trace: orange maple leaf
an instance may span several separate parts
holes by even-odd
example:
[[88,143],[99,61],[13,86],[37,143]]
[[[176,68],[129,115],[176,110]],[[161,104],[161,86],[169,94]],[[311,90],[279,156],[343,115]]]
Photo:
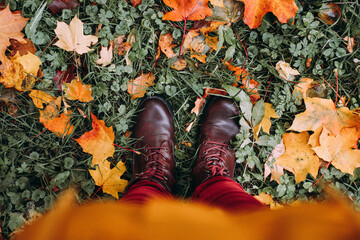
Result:
[[181,56],[177,56],[177,57],[172,59],[173,61],[171,67],[172,68],[177,70],[180,71],[186,68],[187,64],[186,60]]
[[266,13],[271,12],[278,18],[281,23],[286,23],[291,18],[295,17],[298,8],[296,5],[294,0],[239,0],[245,3],[244,21],[251,29],[259,27],[261,23],[262,19]]
[[319,158],[315,154],[308,143],[309,137],[309,132],[302,132],[300,133],[285,133],[283,136],[283,140],[285,147],[285,153],[276,159],[275,164],[279,165],[294,173],[296,183],[300,182],[306,179],[306,176],[309,172],[315,179],[317,175],[319,167]]
[[119,199],[118,194],[118,192],[123,192],[125,189],[128,183],[128,181],[120,178],[126,170],[125,164],[122,161],[118,162],[116,166],[112,168],[110,168],[110,162],[106,160],[102,162],[97,164],[95,170],[89,170],[90,174],[94,180],[94,181],[97,186],[101,186],[104,193],[107,193],[118,199]]
[[160,36],[159,43],[160,50],[169,58],[172,58],[176,56],[177,55],[173,52],[172,48],[177,46],[176,44],[172,44],[173,38],[172,33],[168,33]]
[[211,37],[206,34],[201,33],[201,28],[196,30],[191,30],[185,35],[184,39],[183,48],[182,46],[183,51],[182,54],[185,54],[188,49],[190,49],[191,53],[191,57],[196,59],[203,63],[206,63],[206,54],[208,51],[217,50],[217,44],[218,40],[217,37]]
[[25,34],[21,33],[22,29],[24,28],[27,23],[27,19],[18,14],[14,14],[10,11],[9,6],[9,4],[6,8],[0,11],[0,62],[4,63],[7,59],[5,55],[5,52],[8,46],[10,46],[10,39],[15,39],[22,43],[26,43],[27,42],[23,39],[24,35]]
[[105,160],[109,157],[113,156],[115,149],[114,144],[113,146],[115,136],[113,131],[113,127],[106,127],[104,120],[98,120],[96,116],[91,113],[92,125],[93,129],[90,131],[85,133],[79,138],[73,140],[77,141],[82,148],[84,152],[88,153],[93,155],[92,165],[98,164]]
[[324,161],[331,162],[332,165],[343,172],[353,175],[354,168],[360,167],[360,150],[352,148],[357,145],[360,135],[360,129],[354,128],[343,128],[336,137],[329,131],[324,127],[320,136],[319,143],[320,141],[320,146],[314,147],[313,149],[319,157],[323,159]]
[[288,130],[299,131],[297,132],[308,131],[313,131],[317,130],[321,126],[323,126],[331,132],[335,136],[339,133],[342,128],[347,127],[360,127],[360,116],[356,115],[346,107],[336,108],[332,100],[331,99],[313,98],[305,98],[304,100],[306,107],[306,111],[302,113],[296,115],[292,125]]
[[76,77],[78,78],[72,80],[71,83],[65,83],[63,87],[65,93],[64,97],[70,100],[78,100],[82,102],[88,102],[93,100],[93,98],[91,95],[92,92],[91,85],[83,85],[79,77]]
[[250,73],[244,69],[238,66],[234,66],[230,63],[225,61],[225,65],[230,69],[228,70],[234,71],[233,77],[234,76],[236,76],[237,82],[231,85],[237,87],[238,85],[237,81],[238,82],[242,82],[242,86],[239,87],[246,90],[245,91],[250,93],[250,97],[253,103],[260,99],[260,95],[258,93],[258,88],[260,84],[255,80],[254,79],[250,79]]
[[186,20],[194,21],[201,20],[211,15],[212,14],[212,10],[208,7],[208,0],[163,0],[164,3],[168,6],[174,9],[173,11],[165,13],[162,19],[164,20],[179,21],[188,21]]
[[144,96],[148,87],[154,85],[154,82],[155,78],[152,72],[151,72],[147,74],[142,74],[138,77],[133,80],[132,78],[127,85],[127,90],[129,94],[130,94],[132,99],[135,99],[140,98]]
[[71,134],[73,130],[74,126],[70,124],[70,117],[67,115],[63,113],[59,114],[61,103],[61,97],[58,97],[57,99],[46,106],[44,110],[38,110],[40,111],[40,115],[39,119],[40,121],[44,126],[46,128],[50,131],[53,132],[59,137],[65,136]]

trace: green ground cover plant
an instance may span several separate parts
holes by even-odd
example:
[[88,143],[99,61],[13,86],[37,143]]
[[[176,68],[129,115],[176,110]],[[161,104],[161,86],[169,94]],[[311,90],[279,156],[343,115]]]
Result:
[[[20,10],[25,18],[31,18],[24,32],[35,45],[42,64],[43,78],[35,84],[36,89],[60,94],[53,80],[58,71],[65,71],[74,64],[83,82],[93,86],[93,102],[68,101],[73,109],[81,109],[88,118],[92,112],[108,126],[114,126],[115,144],[124,148],[115,147],[114,157],[107,160],[115,164],[119,161],[125,161],[127,170],[122,178],[130,180],[131,176],[132,153],[125,148],[131,149],[135,139],[125,136],[126,132],[132,130],[140,98],[132,100],[127,90],[128,82],[143,73],[154,72],[155,84],[147,89],[145,96],[162,95],[173,108],[176,141],[177,197],[184,198],[191,196],[190,175],[192,162],[196,159],[198,128],[202,120],[190,112],[197,98],[204,94],[204,88],[222,88],[236,82],[236,78],[223,62],[230,60],[235,67],[244,65],[251,77],[260,84],[258,90],[261,99],[272,104],[279,118],[271,119],[272,125],[269,134],[263,142],[256,142],[252,132],[241,131],[233,143],[236,153],[236,178],[248,193],[257,195],[263,192],[270,194],[277,203],[286,204],[297,201],[321,198],[321,183],[328,183],[343,191],[344,196],[350,198],[356,208],[360,209],[360,169],[356,169],[353,175],[346,174],[332,166],[320,168],[322,179],[315,185],[316,179],[310,175],[302,182],[296,183],[293,174],[286,171],[280,179],[281,184],[264,177],[264,165],[274,147],[280,143],[282,136],[291,125],[296,115],[306,109],[300,95],[293,94],[294,86],[301,77],[309,77],[326,85],[326,98],[346,97],[347,107],[352,110],[360,107],[360,15],[360,6],[358,2],[341,0],[337,3],[341,10],[341,16],[332,26],[325,23],[317,16],[328,1],[295,1],[299,8],[293,23],[281,24],[273,14],[269,13],[263,19],[260,27],[251,30],[243,21],[237,21],[229,27],[210,34],[218,37],[223,46],[217,51],[208,51],[206,63],[199,62],[186,54],[187,68],[179,71],[171,68],[172,62],[162,54],[157,61],[159,35],[171,32],[177,46],[173,50],[178,54],[183,35],[182,21],[178,27],[176,22],[162,21],[163,13],[171,10],[161,0],[143,0],[139,6],[133,7],[130,2],[106,0],[79,0],[80,4],[72,10],[64,9],[57,15],[52,15],[45,1],[6,0],[4,4],[10,6],[11,11]],[[39,113],[26,92],[8,91],[1,83],[0,134],[0,210],[1,234],[6,238],[36,212],[42,213],[50,209],[58,194],[71,185],[78,189],[81,201],[113,197],[102,192],[101,187],[96,186],[88,170],[91,166],[91,155],[84,153],[79,145],[73,140],[91,129],[91,119],[82,117],[81,111],[73,111],[71,121],[75,129],[69,136],[59,137],[47,130],[39,121]],[[84,24],[84,34],[95,34],[97,27],[102,24],[98,34],[99,40],[93,51],[80,56],[63,50],[54,45],[56,38],[54,31],[58,21],[69,23],[76,14]],[[105,67],[96,64],[101,46],[107,47],[116,37],[123,34],[136,36],[128,55],[131,66],[123,55],[115,54],[111,64]],[[287,81],[278,76],[274,66],[281,60],[287,62],[301,73],[294,81]],[[351,54],[343,37],[355,37],[355,44]],[[227,89],[230,96],[239,104],[238,93]],[[187,124],[196,120],[190,132],[185,131]],[[194,23],[187,20],[185,29],[190,29]],[[16,106],[16,115],[10,111]],[[333,72],[337,68],[338,80]],[[243,146],[246,139],[251,141]]]

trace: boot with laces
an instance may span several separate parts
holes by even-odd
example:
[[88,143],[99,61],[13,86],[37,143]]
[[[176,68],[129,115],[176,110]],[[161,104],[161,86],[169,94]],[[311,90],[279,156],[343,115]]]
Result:
[[133,176],[129,186],[140,180],[149,180],[157,183],[164,187],[167,191],[172,192],[175,184],[174,171],[175,167],[174,154],[174,132],[172,114],[170,109],[166,101],[159,97],[151,97],[142,102],[140,106],[141,111],[136,118],[135,129],[133,133],[134,138],[139,138],[134,147],[140,151],[139,155],[134,154],[133,171]]
[[239,132],[239,126],[235,117],[239,115],[239,111],[231,99],[223,98],[214,98],[209,105],[207,110],[204,115],[199,138],[199,153],[194,165],[191,175],[193,186],[196,187],[210,178],[216,176],[224,176],[233,179],[235,162],[235,152],[230,145],[230,141],[234,139],[235,135]]

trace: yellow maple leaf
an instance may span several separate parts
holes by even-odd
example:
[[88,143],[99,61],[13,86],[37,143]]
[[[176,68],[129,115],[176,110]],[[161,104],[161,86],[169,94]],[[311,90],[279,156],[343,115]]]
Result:
[[300,79],[299,83],[294,86],[294,90],[293,93],[297,92],[295,91],[300,91],[303,97],[303,99],[307,97],[307,94],[306,94],[309,88],[310,89],[312,86],[312,82],[313,84],[314,80],[310,78],[303,78],[301,79]]
[[63,86],[63,87],[65,94],[64,93],[65,98],[69,99],[70,100],[78,100],[82,102],[88,102],[93,100],[93,98],[91,95],[92,92],[91,85],[83,85],[79,77],[75,78],[77,79],[73,79],[70,83],[65,83]]
[[40,121],[44,126],[46,128],[50,131],[53,132],[59,137],[65,136],[71,134],[73,130],[74,126],[70,124],[70,117],[67,115],[63,113],[59,114],[59,112],[61,104],[61,97],[58,97],[57,99],[46,106],[44,110],[38,110],[40,111],[40,115],[39,119]]
[[313,98],[305,98],[304,100],[306,107],[306,111],[302,113],[296,115],[292,125],[288,130],[299,131],[297,132],[308,131],[313,131],[317,130],[320,126],[324,126],[327,129],[334,135],[338,134],[342,128],[347,127],[360,127],[360,116],[356,115],[346,107],[336,108],[332,100],[331,99]]
[[80,21],[76,15],[71,21],[69,25],[63,22],[57,22],[57,26],[55,30],[54,30],[56,34],[59,39],[59,41],[53,44],[67,51],[74,51],[81,55],[93,50],[88,47],[92,44],[96,44],[98,40],[98,36],[88,35],[84,36],[83,31],[83,22]]
[[268,103],[265,103],[264,110],[265,108],[264,115],[264,116],[260,123],[256,125],[253,129],[254,133],[254,137],[256,141],[257,141],[260,130],[262,128],[265,133],[269,134],[270,132],[271,123],[270,118],[279,118],[275,111],[272,107],[272,104]]
[[[315,97],[326,98],[327,94],[326,87],[324,83],[321,83],[310,78],[303,78],[299,80],[299,81],[294,87],[294,89],[293,94],[297,92],[298,91],[301,93],[302,97],[302,99],[305,99],[307,97]],[[300,99],[299,99],[298,95],[296,95],[299,100],[302,100]]]
[[146,92],[146,90],[149,86],[153,86],[155,78],[152,72],[146,74],[142,74],[136,78],[129,81],[127,85],[127,90],[129,94],[130,94],[132,99],[135,99],[140,98],[144,96]]
[[354,168],[360,167],[360,150],[352,148],[357,145],[360,134],[360,130],[354,127],[352,128],[343,128],[336,137],[329,131],[324,127],[320,136],[320,146],[312,148],[320,158],[322,158],[324,161],[331,162],[332,165],[341,171],[353,175]]
[[110,162],[105,159],[105,160],[97,164],[95,170],[89,170],[90,174],[94,180],[96,185],[98,186],[102,186],[103,193],[107,193],[118,199],[119,199],[118,194],[118,192],[123,192],[125,189],[128,183],[128,181],[120,178],[126,170],[125,164],[122,161],[118,162],[116,166],[111,169],[110,168]]
[[92,125],[93,129],[90,131],[85,133],[79,138],[73,140],[77,141],[82,148],[84,152],[88,153],[93,155],[92,166],[96,164],[100,163],[108,158],[113,156],[115,149],[113,144],[115,136],[113,131],[113,127],[106,127],[104,120],[98,120],[96,116],[91,113]]
[[36,81],[36,76],[38,75],[39,67],[41,63],[40,59],[35,55],[29,52],[26,55],[20,56],[19,52],[17,52],[16,55],[6,62],[0,69],[1,76],[0,77],[0,82],[4,84],[5,88],[9,88],[13,87],[20,91],[26,91],[32,88]]
[[271,153],[271,154],[266,161],[264,168],[264,181],[271,173],[271,180],[275,180],[278,184],[281,184],[280,177],[285,174],[284,173],[283,169],[290,171],[292,170],[289,168],[283,167],[272,162],[278,158],[285,153],[285,147],[282,139],[281,142],[275,146]]
[[317,175],[319,167],[319,158],[315,154],[308,143],[309,137],[309,132],[302,132],[300,133],[285,133],[283,136],[283,140],[285,147],[285,153],[276,159],[275,164],[285,167],[295,175],[295,179],[296,183],[300,182],[306,179],[306,176],[309,172],[315,179]]
[[315,147],[320,146],[320,143],[319,138],[322,132],[323,128],[323,126],[321,126],[317,128],[313,133],[312,135],[311,133],[308,143],[309,145],[314,148]]
[[280,209],[284,207],[280,204],[275,202],[270,194],[267,194],[263,192],[258,195],[253,197],[262,203],[270,207],[270,209],[274,210],[275,209]]
[[24,35],[21,31],[25,27],[27,23],[27,19],[21,16],[21,14],[15,14],[10,11],[9,6],[8,4],[7,7],[4,9],[0,11],[0,62],[4,63],[7,59],[5,55],[6,50],[10,45],[10,39],[15,39],[20,42],[22,43],[26,43],[27,42],[23,39]]
[[42,91],[38,90],[31,90],[30,94],[28,95],[32,98],[34,105],[38,108],[43,109],[43,104],[49,104],[55,100],[55,97],[52,96]]

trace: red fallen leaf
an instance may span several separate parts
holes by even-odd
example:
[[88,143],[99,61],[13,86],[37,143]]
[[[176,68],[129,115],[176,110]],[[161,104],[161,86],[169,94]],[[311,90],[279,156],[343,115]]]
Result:
[[21,56],[26,55],[26,54],[30,52],[30,53],[34,54],[36,53],[36,49],[34,45],[30,39],[25,39],[25,38],[23,39],[27,42],[26,43],[22,43],[18,41],[15,39],[10,39],[10,41],[11,45],[9,46],[10,52],[9,56],[15,56],[18,51],[20,55]]
[[191,111],[191,113],[195,113],[195,115],[198,115],[201,108],[205,102],[206,97],[210,94],[226,95],[227,94],[225,90],[221,89],[213,88],[205,88],[205,91],[202,97],[197,97],[197,100],[195,102],[195,106]]
[[142,0],[131,0],[131,2],[134,8],[135,7],[136,7],[142,3]]
[[63,9],[69,9],[71,10],[79,5],[79,4],[78,0],[53,0],[49,5],[48,7],[51,11],[53,15],[55,15],[60,14]]
[[74,75],[73,73],[75,69],[75,66],[73,65],[69,65],[66,71],[63,71],[57,70],[57,74],[55,76],[53,80],[58,90],[59,89],[61,92],[62,88],[62,84],[65,83],[69,83],[74,79]]

